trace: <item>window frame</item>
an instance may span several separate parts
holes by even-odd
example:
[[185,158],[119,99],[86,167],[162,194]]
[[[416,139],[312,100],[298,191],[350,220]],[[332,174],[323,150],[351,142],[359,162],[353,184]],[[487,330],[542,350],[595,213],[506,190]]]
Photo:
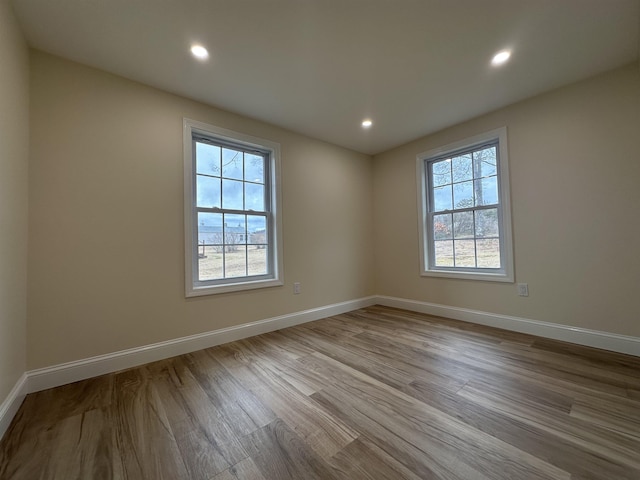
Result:
[[[280,183],[280,144],[271,141],[190,119],[183,118],[184,189],[184,227],[185,249],[185,297],[192,297],[263,288],[284,285],[283,272],[282,228],[280,209],[281,202]],[[197,280],[198,244],[197,219],[198,209],[196,195],[197,172],[195,167],[196,157],[194,146],[196,137],[203,137],[211,142],[237,149],[258,151],[266,155],[265,174],[266,202],[265,206],[267,227],[269,234],[267,240],[269,257],[267,261],[271,271],[266,275],[245,276],[204,281]]]
[[[416,158],[418,197],[418,222],[420,261],[420,276],[503,282],[514,283],[514,269],[508,156],[507,131],[506,126],[478,135],[418,154]],[[429,223],[431,216],[431,205],[433,201],[433,194],[428,178],[431,163],[447,157],[477,149],[497,142],[496,151],[498,186],[498,222],[500,245],[501,269],[470,267],[448,267],[436,266],[434,257],[435,239]],[[452,213],[455,209],[445,211]],[[470,211],[477,210],[474,206]]]

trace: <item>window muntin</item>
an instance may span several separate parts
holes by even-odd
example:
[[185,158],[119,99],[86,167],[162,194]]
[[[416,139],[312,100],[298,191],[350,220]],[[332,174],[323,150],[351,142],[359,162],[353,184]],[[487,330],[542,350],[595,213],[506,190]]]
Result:
[[195,280],[199,283],[245,277],[268,276],[272,270],[269,252],[269,188],[265,181],[265,173],[268,178],[269,152],[250,151],[237,147],[231,147],[206,137],[194,136],[193,141],[195,153],[196,175],[196,199],[198,258]]
[[433,264],[437,267],[479,268],[500,269],[502,262],[500,257],[499,212],[497,170],[498,155],[497,142],[432,160],[427,160],[427,180],[430,195],[429,210],[429,237],[433,239]]
[[200,295],[282,284],[278,233],[280,229],[276,210],[278,194],[277,173],[279,146],[270,142],[191,121],[185,119],[185,217],[187,254],[186,285],[187,296]]
[[508,189],[508,171],[506,153],[506,129],[500,129],[477,137],[418,156],[418,172],[420,176],[421,250],[422,274],[428,275],[512,281],[513,276]]

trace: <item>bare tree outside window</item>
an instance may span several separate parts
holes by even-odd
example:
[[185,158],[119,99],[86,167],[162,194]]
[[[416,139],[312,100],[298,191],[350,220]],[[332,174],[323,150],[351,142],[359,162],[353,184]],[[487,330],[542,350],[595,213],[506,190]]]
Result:
[[430,173],[428,182],[432,190],[432,213],[435,265],[447,267],[467,267],[500,268],[500,260],[498,222],[498,213],[497,150],[495,145],[488,145],[462,153],[430,162]]

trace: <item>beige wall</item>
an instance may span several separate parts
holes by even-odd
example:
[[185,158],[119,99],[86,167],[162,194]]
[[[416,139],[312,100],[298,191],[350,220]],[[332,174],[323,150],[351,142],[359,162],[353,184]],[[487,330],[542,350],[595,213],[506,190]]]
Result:
[[[376,290],[379,294],[521,317],[640,337],[639,295],[640,275],[640,75],[638,63],[626,67],[525,101],[405,145],[374,158],[374,208],[376,275]],[[415,166],[418,153],[503,126],[508,126],[508,137],[516,281],[529,283],[530,297],[518,297],[513,284],[419,277],[418,233]]]
[[[31,126],[28,354],[28,369],[37,368],[362,297],[373,294],[372,163],[371,158],[253,120],[238,116],[39,52],[31,52]],[[285,286],[248,292],[184,299],[182,120],[183,116],[281,143],[282,153],[282,178]],[[293,296],[292,282],[302,282],[302,294]]]
[[[238,116],[39,52],[31,52],[31,158],[30,162],[28,368],[32,369],[362,297],[375,293],[631,335],[640,336],[635,294],[640,281],[640,256],[633,249],[640,237],[639,141],[640,73],[636,64],[520,103],[379,155],[374,159],[250,119]],[[283,207],[285,287],[189,299],[184,298],[182,206],[182,117],[187,117],[279,142],[282,146]],[[417,153],[505,125],[509,128],[509,141],[516,279],[529,284],[530,298],[518,297],[513,284],[419,277],[415,166]],[[292,296],[292,282],[301,281],[304,294]]]
[[28,50],[7,0],[0,0],[0,404],[4,400],[25,370],[26,346],[25,334],[26,328],[27,223],[27,198],[28,152],[29,131]]

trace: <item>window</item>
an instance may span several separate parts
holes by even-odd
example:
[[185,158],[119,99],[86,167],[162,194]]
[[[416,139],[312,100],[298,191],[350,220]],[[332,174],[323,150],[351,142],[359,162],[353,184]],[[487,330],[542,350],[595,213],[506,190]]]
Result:
[[417,159],[419,190],[421,269],[422,275],[513,282],[513,261],[511,235],[506,128],[501,128],[466,140],[418,155]]
[[283,285],[282,274],[281,231],[279,213],[279,145],[275,143],[190,120],[184,119],[184,129],[186,296],[195,296],[279,285]]

